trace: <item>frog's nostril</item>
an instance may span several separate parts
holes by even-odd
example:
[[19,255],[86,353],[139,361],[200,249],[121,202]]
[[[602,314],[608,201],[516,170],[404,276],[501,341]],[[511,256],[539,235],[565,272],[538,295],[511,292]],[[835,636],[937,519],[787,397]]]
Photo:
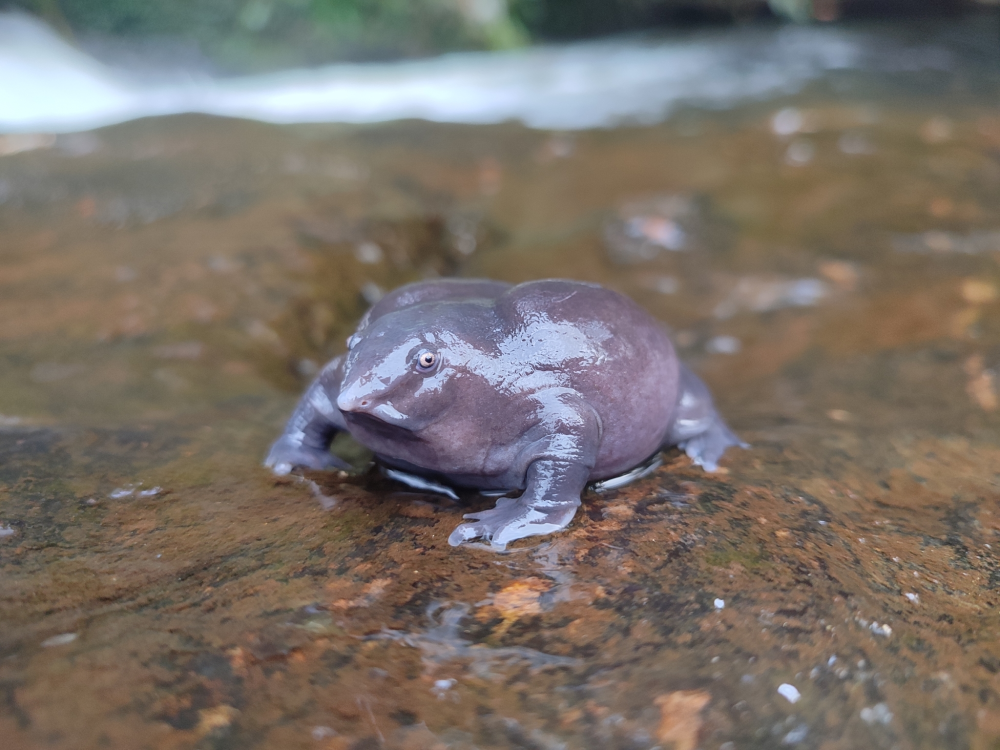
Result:
[[360,401],[360,406],[362,407],[366,407],[369,405],[369,401],[367,399],[365,400]]

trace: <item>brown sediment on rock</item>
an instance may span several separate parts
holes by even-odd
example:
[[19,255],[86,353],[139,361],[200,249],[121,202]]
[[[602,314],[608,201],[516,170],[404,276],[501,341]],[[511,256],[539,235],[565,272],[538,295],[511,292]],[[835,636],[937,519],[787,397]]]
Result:
[[660,742],[671,743],[676,750],[694,750],[698,745],[698,736],[703,723],[700,712],[711,701],[711,695],[703,691],[677,691],[659,696],[654,701],[661,711],[661,720],[655,736]]
[[[993,142],[962,127],[933,154],[941,174],[929,176],[920,129],[931,114],[890,110],[871,138],[908,138],[863,156],[817,162],[810,173],[785,165],[766,113],[743,112],[735,128],[710,119],[697,139],[665,126],[577,135],[572,156],[540,162],[534,156],[549,137],[512,126],[480,129],[419,124],[298,130],[186,117],[109,129],[102,152],[77,162],[43,151],[5,157],[5,178],[26,191],[33,168],[45,166],[55,184],[76,168],[93,178],[32,210],[5,203],[0,258],[0,528],[13,530],[0,544],[0,735],[15,748],[363,747],[548,747],[757,746],[812,742],[825,749],[992,747],[1000,733],[1000,518],[992,379],[1000,340],[991,257],[899,254],[874,226],[888,214],[896,232],[924,231],[930,202],[948,192],[956,212],[974,204],[983,227],[1000,226],[984,151]],[[724,473],[707,475],[675,451],[654,475],[615,492],[585,495],[576,519],[563,534],[514,544],[507,555],[445,543],[463,513],[492,501],[464,494],[460,503],[415,492],[365,470],[366,453],[352,453],[359,474],[307,473],[317,492],[337,502],[323,509],[308,483],[271,477],[258,463],[314,367],[339,350],[370,292],[428,274],[457,272],[512,280],[552,275],[597,280],[629,294],[685,336],[681,354],[709,379],[721,410],[753,448],[728,454]],[[660,253],[641,271],[677,279],[676,286],[645,285],[634,267],[615,267],[602,243],[601,223],[631,201],[667,194],[712,198],[703,221],[737,233],[730,245],[687,253]],[[726,289],[743,278],[822,278],[837,291],[809,306],[713,314]],[[152,143],[166,156],[144,158],[151,183],[129,188],[120,178]],[[811,136],[835,149],[840,121],[859,127],[845,108],[817,113],[833,124]],[[739,340],[736,355],[705,348],[718,335]],[[794,706],[776,691],[785,683],[802,695]],[[478,245],[466,256],[454,245],[471,237]],[[955,111],[956,124],[983,116]],[[242,167],[249,152],[261,172]]]

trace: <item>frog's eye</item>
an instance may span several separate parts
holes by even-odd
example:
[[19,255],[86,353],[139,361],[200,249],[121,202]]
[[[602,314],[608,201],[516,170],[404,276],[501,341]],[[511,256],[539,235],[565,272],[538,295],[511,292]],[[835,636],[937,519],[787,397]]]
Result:
[[426,372],[432,369],[435,365],[437,361],[437,355],[433,352],[425,350],[421,350],[417,355],[416,359],[417,369],[423,372]]

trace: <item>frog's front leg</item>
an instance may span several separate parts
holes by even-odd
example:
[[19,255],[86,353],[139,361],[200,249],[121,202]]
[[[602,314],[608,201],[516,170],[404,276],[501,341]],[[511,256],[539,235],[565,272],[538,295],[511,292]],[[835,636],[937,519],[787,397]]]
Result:
[[549,534],[568,526],[581,502],[580,495],[586,484],[590,471],[589,467],[545,459],[532,462],[527,474],[527,489],[517,498],[501,497],[493,509],[463,515],[472,522],[460,524],[449,537],[449,544],[453,546],[481,537],[490,542],[493,548],[503,551],[508,543],[528,536]]
[[324,368],[306,391],[286,425],[284,432],[272,446],[264,462],[275,474],[284,475],[299,467],[314,469],[339,468],[346,469],[350,466],[329,452],[329,447],[336,432],[348,429],[336,402],[342,380],[344,355],[332,361]]
[[460,524],[448,538],[452,546],[480,537],[490,542],[493,549],[503,550],[509,542],[529,536],[549,534],[568,526],[581,502],[580,497],[594,465],[600,441],[601,425],[597,413],[573,395],[565,393],[551,394],[544,400],[549,408],[548,414],[535,429],[545,432],[545,437],[531,443],[530,451],[533,458],[527,469],[525,491],[517,498],[500,497],[494,509],[464,515],[472,522]]
[[682,362],[680,366],[679,396],[673,423],[663,447],[679,446],[697,464],[709,472],[718,470],[718,462],[729,446],[751,447],[733,433],[716,410],[708,387]]

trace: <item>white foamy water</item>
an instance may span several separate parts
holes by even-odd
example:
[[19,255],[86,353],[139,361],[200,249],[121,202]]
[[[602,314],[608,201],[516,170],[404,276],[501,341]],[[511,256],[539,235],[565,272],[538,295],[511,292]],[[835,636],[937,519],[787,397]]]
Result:
[[20,14],[0,14],[0,132],[74,132],[146,116],[195,112],[281,123],[322,122],[366,123],[408,118],[461,123],[493,123],[516,119],[536,128],[578,129],[660,121],[682,103],[718,108],[794,92],[831,71],[865,66],[863,36],[836,27],[792,27],[720,33],[660,41],[628,39],[531,48],[512,52],[451,54],[431,59],[380,64],[341,64],[238,78],[195,77],[180,73],[143,82],[131,73],[107,67],[65,42],[41,22]]

